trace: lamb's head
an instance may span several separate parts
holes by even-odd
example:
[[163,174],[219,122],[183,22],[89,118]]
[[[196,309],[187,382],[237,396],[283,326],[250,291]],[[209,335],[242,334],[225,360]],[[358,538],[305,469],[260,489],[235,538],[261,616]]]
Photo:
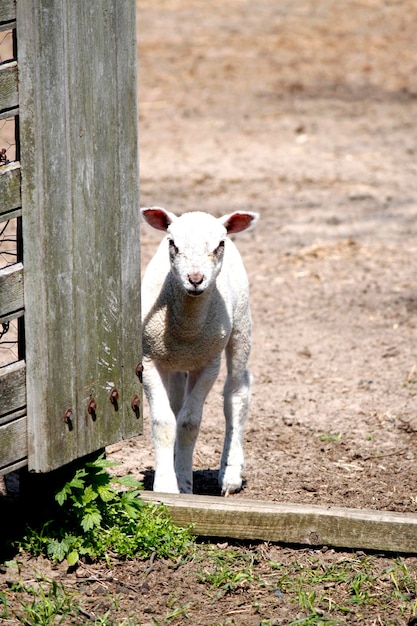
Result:
[[218,218],[203,212],[195,212],[185,213],[179,217],[159,207],[141,208],[142,215],[146,222],[153,227],[167,232],[166,238],[172,273],[186,293],[191,296],[198,296],[204,293],[214,282],[222,267],[227,235],[231,233],[236,233],[247,229],[255,223],[258,217],[257,213],[245,212],[237,212]]

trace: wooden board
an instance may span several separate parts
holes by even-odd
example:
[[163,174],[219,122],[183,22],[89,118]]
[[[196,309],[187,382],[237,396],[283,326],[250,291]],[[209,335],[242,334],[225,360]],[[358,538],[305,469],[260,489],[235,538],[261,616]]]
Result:
[[17,63],[14,61],[0,65],[0,111],[7,109],[9,110],[17,108],[18,104],[18,78]]
[[23,293],[23,267],[22,263],[15,263],[0,270],[0,323],[23,315],[23,308],[24,304]]
[[[43,0],[18,0],[17,10],[22,186],[22,209],[24,252],[29,450],[29,469],[38,472],[49,471],[112,443],[142,433],[142,422],[131,408],[132,399],[136,394],[141,402],[141,386],[135,372],[136,364],[141,361],[139,204],[135,0],[90,0],[86,2]],[[118,391],[117,404],[109,402],[113,387]],[[70,424],[63,418],[71,414]]]
[[17,161],[6,166],[2,166],[0,169],[0,221],[11,219],[20,215],[21,214],[21,210],[20,165]]
[[27,441],[27,418],[23,417],[15,421],[0,425],[0,473],[3,473],[3,469],[7,467],[7,471],[12,471],[10,466],[16,467],[16,465],[26,464],[27,452],[28,448]]
[[16,14],[16,0],[1,0],[0,5],[0,30],[12,28],[15,26]]
[[[0,424],[10,421],[17,412],[21,413],[26,407],[26,365],[24,361],[19,361],[0,368]],[[3,460],[0,454],[0,465]]]
[[265,502],[234,498],[226,498],[192,495],[176,495],[144,492],[140,495],[148,502],[160,502],[166,505],[175,523],[183,527],[193,524],[193,531],[196,535],[251,540],[261,540],[295,544],[324,545],[337,547],[408,553],[417,553],[417,515],[392,512]]

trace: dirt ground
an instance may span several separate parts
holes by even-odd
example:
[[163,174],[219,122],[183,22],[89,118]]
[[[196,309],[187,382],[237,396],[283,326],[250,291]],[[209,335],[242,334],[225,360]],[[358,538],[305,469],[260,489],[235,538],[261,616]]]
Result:
[[[250,278],[254,332],[250,368],[254,378],[252,403],[245,438],[245,489],[235,497],[403,511],[417,511],[417,284],[416,280],[417,226],[417,58],[414,27],[417,7],[412,1],[352,0],[345,2],[306,0],[250,3],[242,1],[201,3],[191,0],[153,2],[142,0],[138,3],[141,205],[161,205],[175,212],[203,210],[219,215],[238,209],[258,210],[261,218],[254,232],[235,237]],[[195,456],[195,491],[217,494],[216,471],[219,466],[223,434],[221,399],[222,379],[208,398]],[[112,447],[111,457],[122,462],[121,470],[145,477],[147,487],[152,481],[153,453],[149,432],[149,414],[145,412],[145,436]],[[162,236],[144,226],[142,236],[143,268]]]
[[[250,277],[254,332],[250,368],[254,378],[252,403],[245,438],[245,488],[233,497],[410,512],[417,512],[417,262],[417,59],[415,33],[417,6],[413,0],[267,0],[249,1],[139,0],[137,17],[139,65],[141,204],[163,206],[174,212],[203,210],[219,215],[241,208],[261,213],[256,231],[235,238]],[[142,624],[289,624],[301,614],[276,598],[259,598],[264,613],[254,610],[254,598],[232,596],[213,604],[195,584],[190,565],[175,570],[160,562],[148,579],[148,593],[121,600]],[[216,474],[219,466],[223,435],[221,377],[208,399],[194,459],[196,493],[217,494]],[[116,472],[143,478],[148,489],[152,484],[153,455],[147,407],[144,436],[109,447],[108,457],[121,463]],[[412,612],[365,610],[340,619],[339,624],[407,624]],[[306,552],[264,545],[264,555],[284,563],[305,559]],[[144,268],[161,238],[159,233],[143,227],[142,248]],[[116,576],[137,586],[145,567],[140,564],[125,565]],[[173,590],[187,607],[188,616],[167,617]],[[330,550],[319,557],[333,563],[349,556]],[[417,561],[412,558],[408,566],[416,571]]]

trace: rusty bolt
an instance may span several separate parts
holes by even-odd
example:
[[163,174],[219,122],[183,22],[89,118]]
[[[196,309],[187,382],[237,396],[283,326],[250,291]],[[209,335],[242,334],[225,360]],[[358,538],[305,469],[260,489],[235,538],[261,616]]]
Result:
[[88,412],[91,416],[93,420],[94,422],[96,418],[97,405],[95,400],[93,399],[95,398],[90,398],[90,399],[87,406],[87,410]]
[[119,398],[119,393],[117,389],[115,388],[114,387],[111,391],[110,396],[110,402],[113,404],[117,404],[117,402]]
[[72,414],[73,412],[71,408],[68,408],[65,413],[63,418],[65,423],[65,424],[69,425],[71,423],[72,419]]
[[142,383],[142,373],[144,368],[142,363],[138,363],[136,366],[135,371],[136,376],[139,378],[140,383]]
[[132,409],[135,414],[135,415],[138,419],[140,416],[140,400],[138,396],[136,395],[134,395],[132,399],[131,406]]

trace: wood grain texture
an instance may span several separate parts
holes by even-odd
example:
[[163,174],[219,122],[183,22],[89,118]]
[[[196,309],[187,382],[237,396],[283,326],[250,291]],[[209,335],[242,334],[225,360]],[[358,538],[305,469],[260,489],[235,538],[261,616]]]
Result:
[[[12,414],[26,408],[26,365],[24,361],[19,361],[0,368],[0,425],[10,420]],[[0,454],[0,464],[4,461]]]
[[21,188],[20,163],[15,162],[5,166],[0,167],[0,221],[14,218],[21,214]]
[[27,418],[23,417],[15,421],[0,425],[0,473],[3,473],[2,468],[11,471],[10,466],[23,463],[27,456]]
[[17,108],[19,104],[18,83],[18,70],[16,61],[11,61],[0,66],[0,112],[5,109],[9,110],[13,108]]
[[17,263],[0,269],[0,323],[23,315],[24,300],[23,291],[23,267],[22,263]]
[[[36,471],[48,471],[123,438],[141,434],[142,424],[131,409],[132,395],[141,396],[141,387],[135,375],[136,362],[141,361],[139,207],[137,137],[136,26],[134,0],[89,2],[38,0],[19,0],[17,7],[20,91],[20,122],[22,177],[22,212],[25,259],[25,285],[28,391],[29,469]],[[62,417],[69,408],[73,413],[73,429],[69,430]],[[119,391],[117,406],[110,404],[110,393],[114,386]],[[89,400],[94,400],[95,412],[88,413]],[[48,46],[39,45],[47,40]]]
[[413,514],[406,514],[393,512],[275,503],[242,499],[191,495],[177,495],[143,492],[141,495],[144,500],[155,503],[160,502],[166,505],[175,523],[183,527],[193,524],[193,531],[196,535],[253,540],[262,540],[295,544],[324,545],[338,547],[408,553],[417,553],[417,517]]
[[16,0],[1,0],[0,5],[0,30],[11,28],[16,19]]

